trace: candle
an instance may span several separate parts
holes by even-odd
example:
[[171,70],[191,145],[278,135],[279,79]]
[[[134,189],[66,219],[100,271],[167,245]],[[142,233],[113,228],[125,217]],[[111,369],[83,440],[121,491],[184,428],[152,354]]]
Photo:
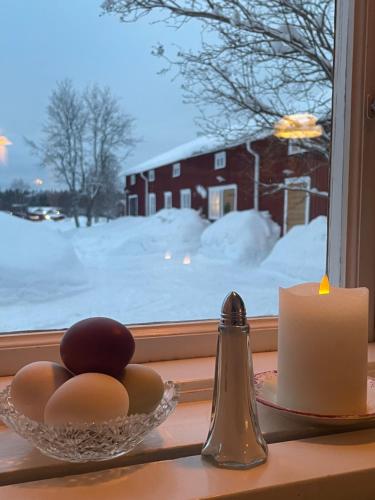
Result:
[[277,398],[280,405],[291,409],[318,414],[333,415],[349,415],[366,413],[367,385],[368,302],[368,289],[364,288],[347,289],[343,288],[329,287],[328,279],[323,279],[320,288],[318,283],[307,283],[280,290],[278,349],[278,377]]

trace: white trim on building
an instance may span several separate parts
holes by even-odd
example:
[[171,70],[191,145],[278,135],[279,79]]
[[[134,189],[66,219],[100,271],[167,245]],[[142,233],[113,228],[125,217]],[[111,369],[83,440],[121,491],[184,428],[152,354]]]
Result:
[[181,189],[180,192],[180,208],[191,208],[191,189]]
[[225,168],[226,166],[226,151],[221,151],[214,154],[214,166],[215,170]]
[[167,209],[171,208],[173,207],[173,203],[172,192],[170,191],[165,191],[164,194],[164,208]]
[[136,194],[130,194],[132,195],[128,195],[128,201],[127,205],[128,215],[138,216],[138,195]]
[[156,213],[156,193],[149,193],[148,196],[148,215],[152,215]]
[[[307,176],[303,176],[301,177],[293,177],[285,178],[284,181],[286,185],[296,185],[296,187],[300,186],[304,189],[311,189],[311,177]],[[284,201],[283,224],[283,234],[286,234],[288,227],[288,199],[289,201],[288,193],[288,189],[284,189]],[[305,195],[304,220],[304,224],[308,224],[310,217],[310,193],[305,191]]]
[[172,176],[173,178],[178,177],[181,175],[181,163],[179,162],[172,164]]

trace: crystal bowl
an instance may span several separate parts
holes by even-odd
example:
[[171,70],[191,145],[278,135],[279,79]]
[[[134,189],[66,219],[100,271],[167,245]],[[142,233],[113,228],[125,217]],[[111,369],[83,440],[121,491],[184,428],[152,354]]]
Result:
[[59,427],[34,421],[19,412],[14,408],[10,394],[10,385],[0,392],[0,417],[6,425],[31,443],[44,454],[56,459],[72,462],[101,461],[115,458],[127,453],[143,440],[147,434],[162,423],[176,407],[178,399],[178,390],[176,385],[169,380],[165,385],[163,397],[157,408],[149,414],[136,414],[125,417],[121,417],[98,424],[93,423],[81,424],[69,424]]

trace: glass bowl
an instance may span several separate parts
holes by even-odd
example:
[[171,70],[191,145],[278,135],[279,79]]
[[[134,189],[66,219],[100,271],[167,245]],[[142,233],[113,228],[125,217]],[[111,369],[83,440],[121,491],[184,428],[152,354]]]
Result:
[[165,385],[164,395],[158,407],[152,412],[148,414],[136,414],[125,417],[121,417],[98,424],[93,423],[83,424],[69,424],[59,427],[37,422],[32,420],[19,412],[14,408],[10,395],[10,385],[0,392],[0,417],[6,425],[31,443],[45,455],[56,459],[73,462],[101,461],[115,458],[127,453],[143,440],[145,436],[164,421],[176,407],[178,399],[178,390],[176,385],[169,380]]

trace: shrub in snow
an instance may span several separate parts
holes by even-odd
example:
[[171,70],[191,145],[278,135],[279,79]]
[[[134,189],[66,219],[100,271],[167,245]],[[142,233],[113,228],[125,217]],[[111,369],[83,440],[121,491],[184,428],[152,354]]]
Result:
[[301,225],[295,226],[283,237],[278,242],[269,256],[262,264],[261,268],[273,273],[277,272],[297,279],[301,281],[320,281],[326,269],[326,249],[327,227],[327,218],[324,216],[319,216],[311,221],[308,225]]
[[230,212],[210,225],[203,233],[201,239],[201,252],[208,257],[219,259],[228,259],[234,261],[242,262],[256,267],[269,253],[280,235],[280,227],[271,218],[268,212],[259,212],[255,210],[246,210]]
[[23,300],[32,301],[51,300],[57,297],[69,294],[87,283],[86,273],[71,244],[64,236],[57,231],[50,230],[49,226],[41,222],[33,222],[21,219],[4,213],[0,213],[0,233],[1,237],[0,252],[0,304]]
[[119,235],[122,242],[114,252],[115,254],[132,255],[159,253],[163,254],[168,251],[175,253],[196,251],[200,243],[200,237],[208,222],[202,219],[197,211],[190,209],[180,209],[173,208],[169,209],[164,209],[149,217],[136,217],[138,223],[133,224],[130,232]]

